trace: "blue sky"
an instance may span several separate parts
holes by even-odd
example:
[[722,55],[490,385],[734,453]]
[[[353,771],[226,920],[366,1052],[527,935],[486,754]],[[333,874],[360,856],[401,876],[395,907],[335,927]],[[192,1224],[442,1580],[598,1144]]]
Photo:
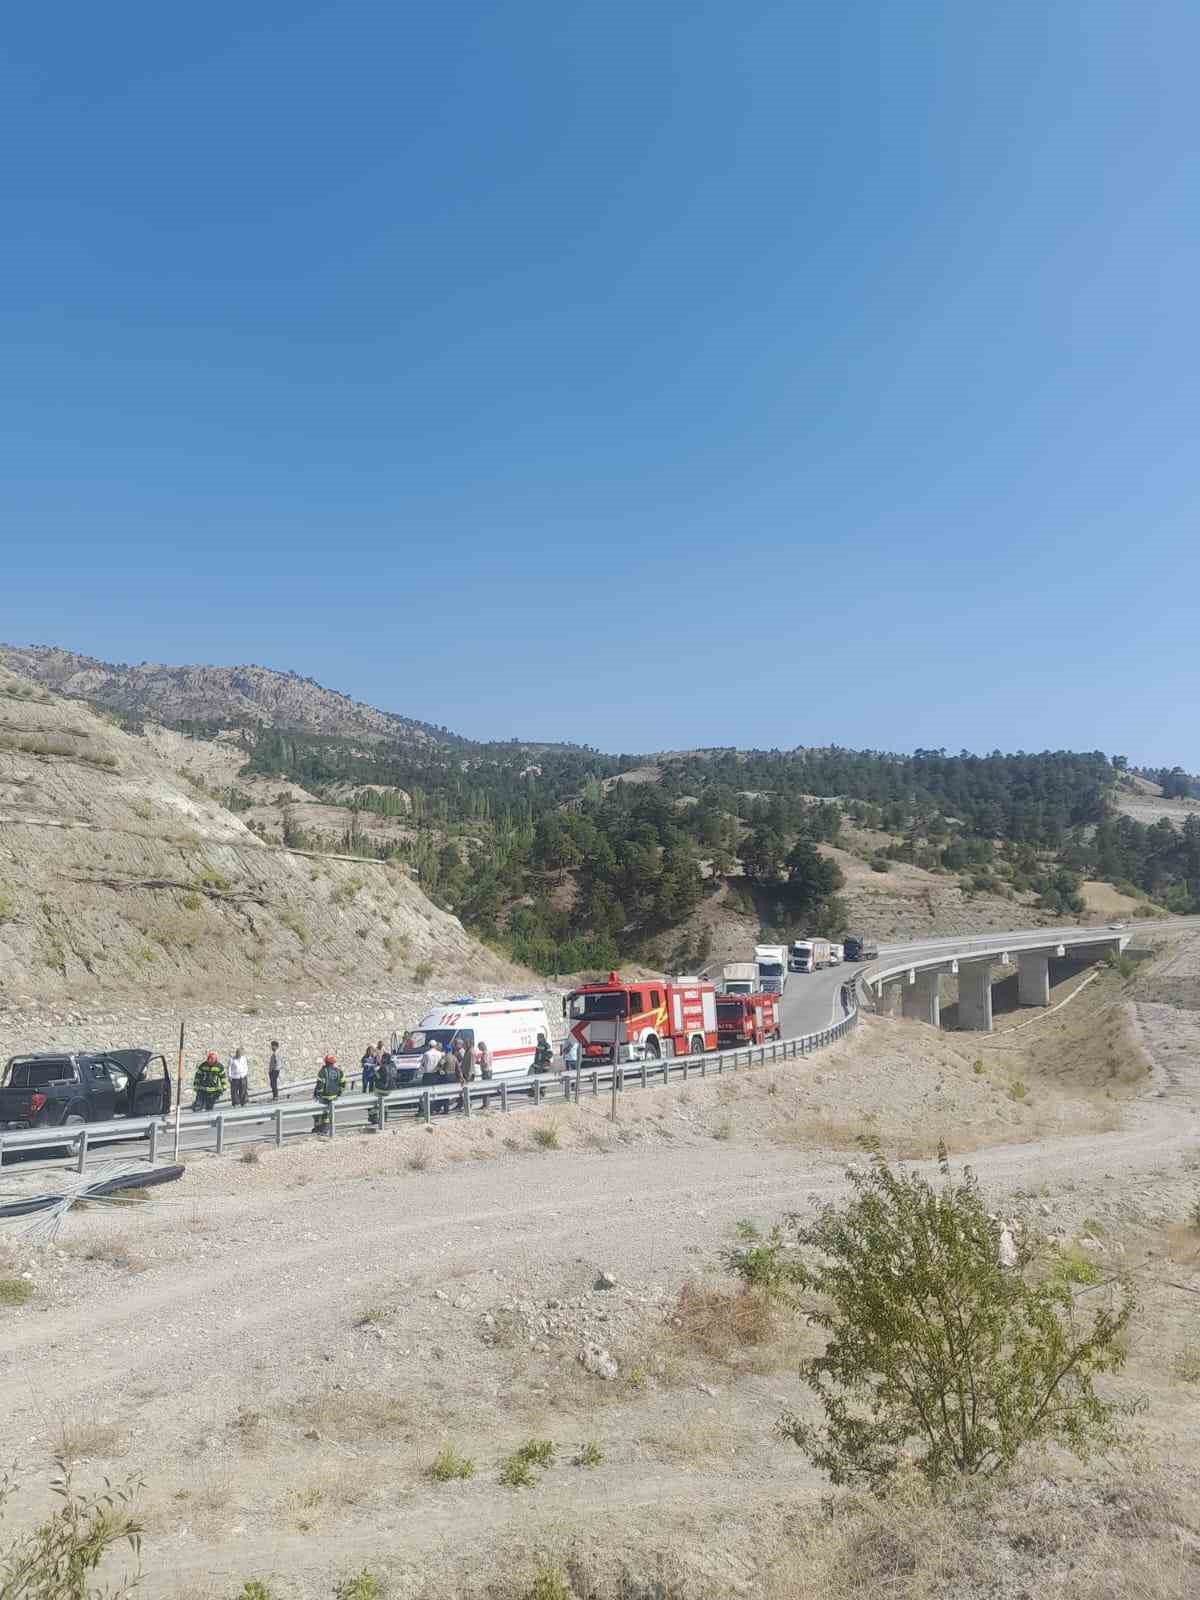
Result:
[[262,663],[303,672],[369,701],[478,736],[557,736],[629,751],[703,744],[1097,748],[1200,770],[1197,646],[1200,341],[1197,336],[1200,11],[1187,0],[771,2],[524,0],[163,7],[131,1],[116,7],[28,6],[8,19],[0,80],[0,128],[8,154],[0,303],[5,379],[0,388],[0,638],[61,644],[109,659]]

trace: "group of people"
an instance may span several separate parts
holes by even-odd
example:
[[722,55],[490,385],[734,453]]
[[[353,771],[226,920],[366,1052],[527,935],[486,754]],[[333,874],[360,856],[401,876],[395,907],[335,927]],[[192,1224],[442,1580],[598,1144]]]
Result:
[[[455,1083],[461,1086],[493,1077],[493,1059],[486,1040],[473,1041],[469,1034],[452,1034],[443,1043],[429,1035],[419,1057],[420,1078],[423,1083]],[[227,1091],[234,1107],[248,1105],[249,1063],[242,1045],[238,1045],[227,1066],[212,1049],[194,1070],[195,1111],[211,1111]],[[360,1063],[362,1092],[385,1093],[399,1086],[399,1069],[392,1051],[380,1040],[366,1045]],[[325,1055],[317,1076],[313,1097],[327,1107],[347,1089],[346,1076],[333,1053]],[[278,1100],[283,1061],[278,1040],[271,1040],[267,1072],[272,1100]],[[550,1073],[555,1052],[544,1032],[538,1033],[531,1070],[536,1073]],[[413,1057],[420,1046],[410,1033],[400,1046],[400,1053]]]
[[[249,1082],[249,1063],[243,1047],[239,1044],[226,1067],[215,1051],[208,1051],[206,1057],[196,1067],[193,1080],[195,1099],[193,1110],[202,1111],[213,1109],[220,1098],[228,1091],[233,1106],[244,1106],[248,1104]],[[278,1100],[280,1075],[283,1067],[279,1041],[271,1040],[267,1072],[272,1100]]]

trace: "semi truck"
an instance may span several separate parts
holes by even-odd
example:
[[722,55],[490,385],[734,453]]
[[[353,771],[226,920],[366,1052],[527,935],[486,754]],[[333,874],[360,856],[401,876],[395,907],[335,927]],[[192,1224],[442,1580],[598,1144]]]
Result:
[[849,962],[856,962],[875,958],[879,955],[877,947],[863,935],[846,935],[844,942],[844,959]]
[[624,980],[614,970],[605,982],[583,985],[566,996],[562,1005],[570,1033],[579,1043],[582,1063],[586,1065],[651,1060],[717,1050],[716,984],[707,979],[689,976]]
[[790,950],[788,960],[790,970],[799,973],[814,972],[832,963],[829,941],[822,939],[793,940]]
[[721,1049],[735,1048],[753,1044],[761,1044],[780,1037],[779,996],[770,993],[738,994],[726,993],[717,997],[718,1044]]
[[788,954],[786,946],[761,944],[755,946],[754,955],[758,981],[757,988],[760,992],[782,994],[786,986],[788,971]]
[[755,962],[728,963],[722,969],[721,992],[728,995],[751,995],[758,989],[758,971]]

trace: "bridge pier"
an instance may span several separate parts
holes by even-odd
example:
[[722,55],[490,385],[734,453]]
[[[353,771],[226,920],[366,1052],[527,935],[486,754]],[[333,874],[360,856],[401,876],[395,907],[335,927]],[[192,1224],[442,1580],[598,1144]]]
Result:
[[876,1008],[877,1014],[884,1016],[895,1016],[902,986],[898,981],[880,982]]
[[1049,964],[1050,957],[1047,951],[1027,951],[1018,953],[1018,1003],[1023,1006],[1048,1006],[1050,999]]
[[906,1019],[919,1021],[936,1028],[940,1025],[939,972],[936,968],[917,971],[911,975],[913,981],[901,985],[903,1015]]
[[958,1019],[960,1030],[992,1032],[993,1020],[991,977],[991,960],[966,963],[960,957],[958,981]]

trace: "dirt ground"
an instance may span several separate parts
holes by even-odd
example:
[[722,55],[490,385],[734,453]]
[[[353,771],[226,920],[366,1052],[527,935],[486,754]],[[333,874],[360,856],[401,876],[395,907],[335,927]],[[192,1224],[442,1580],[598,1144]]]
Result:
[[[77,1459],[81,1483],[141,1475],[146,1595],[218,1600],[256,1577],[287,1600],[326,1598],[346,1576],[369,1568],[392,1597],[532,1595],[539,1570],[567,1573],[579,1594],[679,1597],[866,1595],[1182,1600],[1197,1587],[1196,1466],[1200,1443],[1200,1232],[1189,1224],[1200,1178],[1200,1013],[1148,997],[1163,970],[1178,984],[1200,977],[1200,936],[1175,940],[1128,979],[1107,970],[1060,1009],[984,1040],[877,1017],[832,1050],[802,1062],[627,1095],[613,1124],[604,1097],[534,1115],[511,1113],[257,1154],[194,1159],[181,1183],[141,1203],[71,1214],[54,1247],[31,1252],[6,1234],[2,1274],[33,1286],[27,1305],[0,1307],[0,1450],[21,1464],[15,1521],[46,1507],[45,1465],[55,1449]],[[782,1318],[739,1329],[696,1314],[728,1288],[722,1255],[744,1230],[844,1193],[847,1154],[864,1131],[907,1160],[967,1149],[998,1211],[1049,1233],[1081,1257],[1134,1273],[1142,1299],[1126,1372],[1112,1386],[1134,1414],[1130,1458],[1085,1469],[1040,1457],[975,1520],[912,1499],[821,1514],[828,1486],[771,1424],[801,1399],[795,1363],[814,1348],[812,1330]],[[500,1482],[507,1458],[533,1440],[554,1447],[523,1488]],[[1079,988],[1078,974],[1058,985],[1056,1001]]]

